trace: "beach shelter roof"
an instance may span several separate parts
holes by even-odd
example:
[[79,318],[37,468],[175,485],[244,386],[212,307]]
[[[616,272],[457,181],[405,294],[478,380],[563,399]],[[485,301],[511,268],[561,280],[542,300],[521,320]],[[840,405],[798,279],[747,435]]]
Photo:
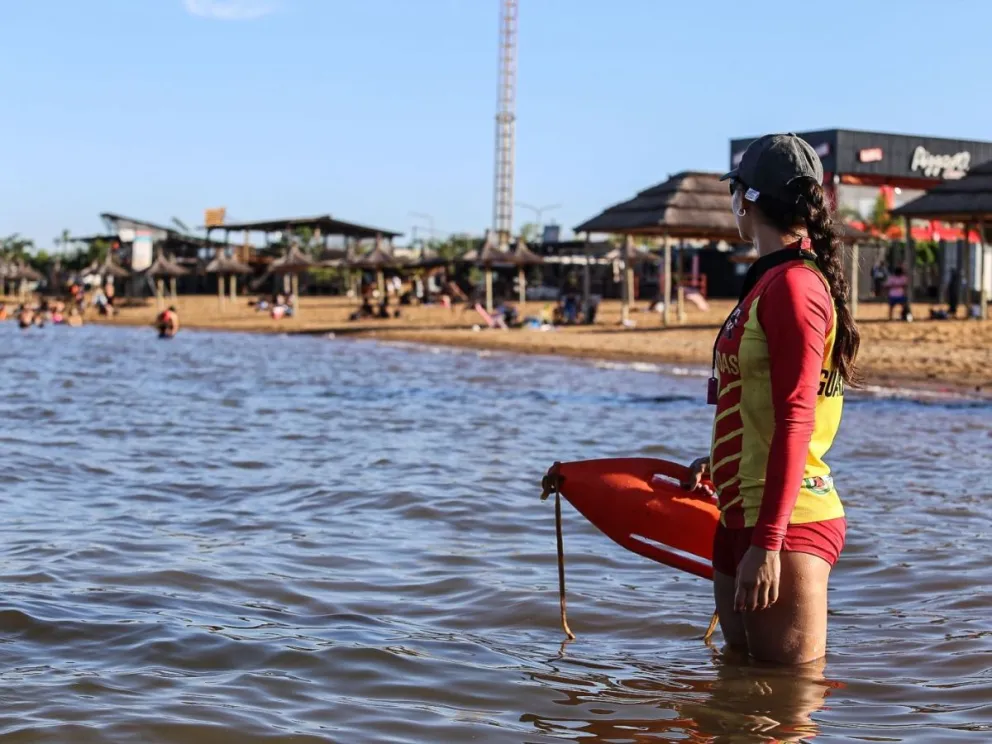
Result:
[[411,267],[416,268],[433,268],[446,265],[451,262],[432,249],[424,247],[421,251],[419,256],[407,265]]
[[234,223],[225,223],[220,225],[208,226],[209,230],[269,232],[280,232],[303,228],[319,230],[322,236],[337,235],[361,239],[381,237],[391,238],[401,236],[397,232],[335,219],[329,214],[307,217],[287,218]]
[[400,266],[402,262],[385,249],[380,241],[377,241],[373,250],[365,255],[355,257],[350,264],[360,269],[377,270]]
[[306,271],[314,265],[312,260],[308,257],[295,244],[290,246],[286,254],[272,263],[269,268],[269,273],[279,274],[277,275],[288,274],[301,273]]
[[171,259],[160,253],[159,255],[149,268],[145,272],[146,275],[153,278],[175,278],[187,275],[189,271],[176,263]]
[[934,187],[918,198],[892,210],[892,215],[960,222],[971,222],[980,219],[992,219],[992,160],[974,168],[962,179],[946,181]]
[[539,265],[544,263],[544,258],[531,250],[527,245],[525,241],[521,238],[517,242],[513,250],[507,254],[507,261],[513,265],[519,267],[528,266]]
[[127,278],[131,273],[113,260],[112,256],[108,253],[104,261],[100,262],[95,261],[82,272],[84,274],[97,274],[103,276],[111,276],[115,278]]
[[7,267],[7,271],[6,278],[13,280],[33,281],[42,281],[44,277],[32,267],[22,261],[17,261]]
[[686,171],[676,174],[665,181],[640,192],[633,198],[610,207],[575,228],[575,232],[652,235],[713,240],[739,240],[739,235],[731,208],[731,198],[727,185],[719,180],[721,173]]
[[222,252],[218,252],[214,259],[206,266],[205,272],[224,275],[245,274],[253,273],[251,267],[233,258],[229,257]]
[[500,250],[496,234],[488,230],[480,248],[473,249],[465,253],[460,259],[462,262],[479,264],[490,267],[496,264],[501,264],[508,265],[512,263],[509,251]]

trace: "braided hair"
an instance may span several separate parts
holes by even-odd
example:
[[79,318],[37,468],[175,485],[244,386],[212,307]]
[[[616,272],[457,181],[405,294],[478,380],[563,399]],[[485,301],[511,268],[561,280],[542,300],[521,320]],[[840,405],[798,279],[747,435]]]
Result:
[[833,360],[846,384],[855,386],[861,381],[855,365],[860,345],[860,334],[848,304],[849,289],[844,268],[843,251],[822,185],[812,178],[799,178],[790,187],[796,198],[792,204],[763,195],[759,197],[757,205],[768,223],[783,233],[793,233],[799,228],[804,228],[811,242],[817,266],[829,285],[835,309],[836,327]]

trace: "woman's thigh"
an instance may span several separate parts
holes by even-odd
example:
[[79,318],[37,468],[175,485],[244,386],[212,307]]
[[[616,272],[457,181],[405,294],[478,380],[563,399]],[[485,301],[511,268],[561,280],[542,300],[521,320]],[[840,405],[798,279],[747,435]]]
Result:
[[783,551],[780,556],[781,564],[780,591],[778,601],[769,609],[742,614],[750,656],[762,661],[787,664],[808,663],[825,655],[827,630],[827,590],[831,566],[820,557],[805,553]]
[[731,648],[741,651],[747,651],[748,643],[743,615],[734,609],[735,587],[736,578],[715,570],[714,575],[714,594],[716,610],[719,618],[721,631],[726,642]]

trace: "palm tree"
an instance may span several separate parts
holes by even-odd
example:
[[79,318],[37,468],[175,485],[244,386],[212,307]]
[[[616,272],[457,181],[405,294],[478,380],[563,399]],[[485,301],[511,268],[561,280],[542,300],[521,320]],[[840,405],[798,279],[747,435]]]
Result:
[[66,253],[71,242],[71,235],[69,229],[65,228],[61,231],[60,236],[53,239],[54,244],[59,247],[61,253]]

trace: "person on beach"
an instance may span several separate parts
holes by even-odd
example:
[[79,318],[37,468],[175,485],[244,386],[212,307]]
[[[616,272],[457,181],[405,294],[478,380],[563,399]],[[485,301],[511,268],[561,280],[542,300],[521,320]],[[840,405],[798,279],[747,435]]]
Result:
[[896,266],[893,270],[892,275],[886,279],[885,286],[888,294],[889,314],[889,321],[893,320],[896,307],[900,307],[902,311],[902,320],[911,320],[908,298],[908,289],[909,281],[902,266]]
[[823,172],[819,158],[807,142],[792,134],[763,136],[747,148],[738,168],[728,173],[734,213],[741,238],[756,245],[759,257],[749,270],[738,304],[723,325],[716,340],[709,402],[716,406],[710,456],[693,462],[689,488],[700,488],[704,477],[714,484],[721,514],[714,542],[714,593],[722,631],[729,645],[765,662],[794,664],[810,662],[825,655],[827,628],[827,589],[830,572],[844,545],[846,529],[844,510],[823,457],[830,448],[840,423],[845,385],[853,382],[860,337],[848,306],[842,247],[836,233],[822,184]]
[[173,338],[178,332],[180,326],[178,312],[174,306],[171,306],[160,313],[156,321],[156,326],[159,332],[159,338]]

